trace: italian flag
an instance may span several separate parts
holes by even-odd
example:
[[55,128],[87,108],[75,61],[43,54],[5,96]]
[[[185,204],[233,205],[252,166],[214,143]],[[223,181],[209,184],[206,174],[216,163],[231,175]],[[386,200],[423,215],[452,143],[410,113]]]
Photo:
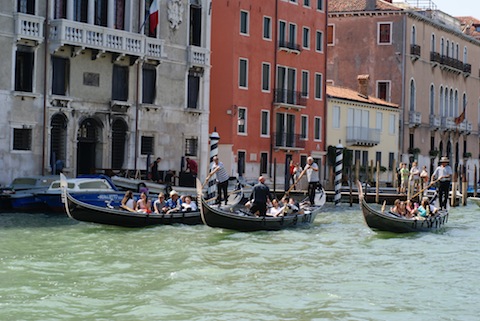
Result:
[[149,26],[150,32],[151,34],[155,33],[155,30],[158,24],[158,0],[153,0],[151,3],[149,10]]

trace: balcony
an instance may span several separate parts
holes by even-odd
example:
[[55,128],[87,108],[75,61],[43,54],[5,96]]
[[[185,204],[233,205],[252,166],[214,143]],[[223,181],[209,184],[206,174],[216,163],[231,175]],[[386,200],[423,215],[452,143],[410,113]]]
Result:
[[36,42],[38,44],[43,42],[44,36],[44,32],[43,28],[44,24],[44,18],[42,17],[27,14],[19,13],[14,13],[15,25],[15,30],[16,40],[19,41],[23,40],[32,41]]
[[300,45],[296,43],[287,41],[285,40],[280,40],[279,43],[279,49],[284,51],[291,52],[299,54],[300,52]]
[[208,49],[201,47],[193,46],[189,46],[188,49],[188,62],[190,67],[210,67],[210,53]]
[[441,63],[441,57],[440,53],[438,53],[433,51],[431,52],[430,53],[430,61],[434,67]]
[[411,58],[412,60],[416,60],[420,58],[421,52],[421,46],[415,44],[411,44],[410,50]]
[[456,126],[459,132],[463,134],[467,134],[467,135],[471,133],[473,127],[471,123],[465,120]]
[[289,109],[293,108],[294,109],[302,109],[306,107],[307,103],[307,99],[305,98],[303,93],[292,90],[284,89],[280,89],[276,88],[275,90],[274,105],[278,107],[283,107]]
[[301,135],[299,134],[280,132],[275,132],[274,135],[274,148],[278,149],[289,150],[301,150],[305,148],[305,140],[302,140]]
[[418,127],[421,123],[422,121],[421,117],[421,113],[419,112],[414,111],[410,111],[409,114],[409,126],[410,128],[414,127]]
[[380,144],[380,129],[372,129],[367,127],[347,126],[347,134],[346,141],[348,145],[363,146],[374,146]]
[[430,115],[429,118],[430,129],[433,131],[440,129],[441,125],[441,117],[439,116],[434,115]]
[[454,117],[441,117],[441,127],[442,131],[452,131],[456,130],[456,126],[455,122]]
[[463,72],[465,77],[467,77],[471,75],[471,68],[472,68],[471,64],[463,64]]
[[443,55],[441,57],[441,68],[444,69],[452,71],[456,73],[460,73],[463,72],[463,64],[460,60],[450,57]]
[[161,39],[150,38],[140,34],[123,31],[69,20],[60,19],[51,21],[50,31],[51,47],[52,52],[58,50],[61,46],[68,45],[80,48],[80,50],[87,49],[91,49],[100,53],[108,52],[115,53],[121,56],[132,56],[156,60],[160,60],[164,56],[164,41]]

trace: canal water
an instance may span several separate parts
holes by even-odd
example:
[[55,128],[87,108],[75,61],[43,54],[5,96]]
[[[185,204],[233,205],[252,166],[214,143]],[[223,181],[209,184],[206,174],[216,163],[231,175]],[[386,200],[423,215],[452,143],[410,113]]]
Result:
[[0,320],[286,320],[480,320],[480,209],[474,205],[452,209],[447,227],[437,232],[399,235],[371,231],[365,224],[358,205],[342,204],[336,208],[329,204],[310,227],[273,232],[244,233],[201,226],[162,226],[140,229],[130,229],[76,222],[62,215],[6,213],[0,214]]

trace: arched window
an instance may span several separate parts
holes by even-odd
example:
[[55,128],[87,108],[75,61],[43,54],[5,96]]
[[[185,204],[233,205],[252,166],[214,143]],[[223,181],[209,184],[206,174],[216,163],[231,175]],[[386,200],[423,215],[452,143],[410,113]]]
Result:
[[444,55],[445,43],[443,36],[441,39],[441,49],[440,47],[441,51],[441,55],[443,56]]
[[463,93],[462,102],[462,113],[465,109],[466,111],[467,103],[468,103],[466,93]]
[[431,84],[430,89],[430,115],[435,115],[435,89],[434,84]]
[[463,58],[463,62],[464,64],[468,63],[468,53],[466,45],[464,48]]
[[455,90],[454,103],[454,105],[453,116],[456,117],[458,116],[459,104],[458,90]]
[[416,27],[414,26],[412,26],[411,35],[411,44],[414,45],[416,44]]
[[440,86],[439,93],[439,107],[440,115],[441,117],[445,117],[444,102],[443,86]]
[[432,33],[431,38],[431,52],[435,52],[436,50],[436,41],[435,34]]
[[448,87],[445,87],[444,94],[444,110],[445,112],[444,116],[447,117],[449,116],[448,112],[449,108],[449,103],[448,94],[449,92]]
[[415,83],[413,79],[411,79],[410,86],[410,111],[415,111],[416,96],[416,92]]
[[449,115],[450,117],[454,117],[454,93],[453,88],[450,89],[449,100]]
[[450,42],[451,41],[447,40],[446,45],[446,56],[449,57],[450,51]]

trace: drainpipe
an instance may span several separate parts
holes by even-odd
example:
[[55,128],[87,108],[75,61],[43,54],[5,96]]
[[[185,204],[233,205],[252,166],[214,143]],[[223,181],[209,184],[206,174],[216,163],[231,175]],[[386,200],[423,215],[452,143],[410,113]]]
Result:
[[[324,45],[323,43],[324,53],[324,65],[323,86],[323,91],[324,111],[322,129],[322,141],[324,142],[323,147],[323,151],[326,152],[326,127],[328,112],[328,99],[326,90],[327,88],[327,72],[328,64],[327,66],[328,54],[328,49],[327,36],[323,37]],[[328,3],[325,3],[325,31],[328,32]],[[327,169],[327,166],[326,155],[323,161],[323,178],[325,181],[325,177]],[[320,179],[322,179],[322,175],[320,175]]]
[[[140,63],[141,62],[137,61],[136,90],[136,95],[135,118],[135,133],[134,138],[135,136],[134,159],[134,170],[136,173],[137,169],[137,158],[139,146],[138,145],[138,135],[139,133],[138,124],[140,102],[139,93],[140,87],[140,83],[139,79],[140,75]],[[143,1],[139,1],[138,4],[138,31],[141,35],[143,25],[142,22],[142,13],[141,15]]]
[[405,62],[407,51],[406,42],[406,38],[407,18],[405,14],[403,16],[403,46],[402,51],[403,55],[402,60],[402,66],[401,71],[402,69],[401,104],[400,114],[399,147],[399,151],[402,156],[404,152],[404,139],[405,131],[404,127],[406,110],[405,112],[405,95],[406,89],[405,91],[406,86],[405,79],[406,78],[405,71],[406,62]]
[[44,42],[44,73],[43,104],[43,118],[42,141],[42,169],[41,171],[42,175],[45,175],[45,159],[46,155],[47,127],[46,129],[47,123],[47,100],[48,88],[47,84],[48,78],[48,62],[49,52],[48,48],[49,42],[49,4],[50,0],[46,1],[45,9],[46,11],[44,25],[44,35],[45,33]]
[[278,34],[277,30],[278,18],[278,0],[275,0],[275,14],[274,23],[272,26],[272,31],[274,35],[274,66],[273,73],[274,87],[272,91],[273,93],[273,97],[271,105],[270,120],[270,133],[271,137],[270,142],[270,149],[269,162],[270,166],[269,171],[270,176],[272,176],[273,145],[273,141],[276,137],[272,137],[273,133],[275,114],[274,116],[275,86],[276,82],[277,60],[277,56],[278,48],[277,50],[278,40]]

